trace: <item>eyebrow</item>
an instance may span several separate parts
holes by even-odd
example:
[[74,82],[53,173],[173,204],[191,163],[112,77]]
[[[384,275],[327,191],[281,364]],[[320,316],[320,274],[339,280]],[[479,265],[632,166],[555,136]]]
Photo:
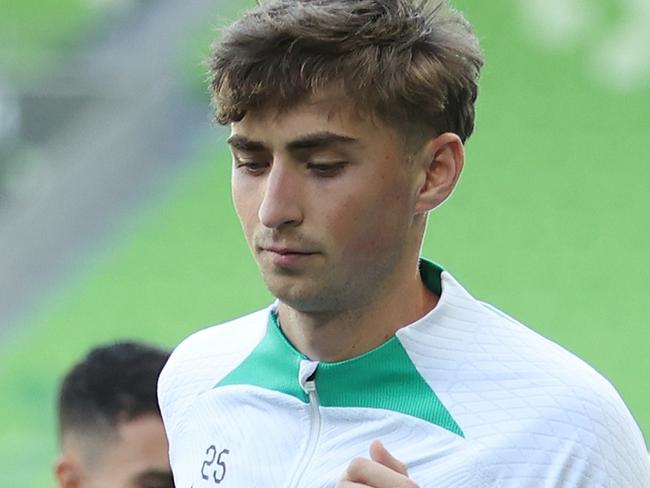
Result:
[[[358,143],[359,139],[327,131],[321,131],[319,132],[309,133],[287,143],[286,149],[291,152],[309,149],[319,149],[331,146],[337,144],[351,144]],[[268,146],[261,142],[252,140],[244,136],[234,134],[226,142],[233,148],[245,151],[260,151],[269,150]]]
[[174,483],[172,473],[166,470],[159,470],[151,469],[138,474],[134,479],[137,486],[146,485],[144,486],[153,484],[161,486],[168,486],[172,488],[174,487]]

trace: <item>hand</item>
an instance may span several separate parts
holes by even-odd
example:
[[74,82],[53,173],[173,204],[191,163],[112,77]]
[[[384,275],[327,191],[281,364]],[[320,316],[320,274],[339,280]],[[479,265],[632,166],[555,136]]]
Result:
[[380,441],[376,440],[371,443],[369,450],[371,459],[359,458],[353,460],[349,465],[336,485],[336,488],[419,488],[417,484],[408,478],[406,466],[401,462],[393,457],[386,449]]

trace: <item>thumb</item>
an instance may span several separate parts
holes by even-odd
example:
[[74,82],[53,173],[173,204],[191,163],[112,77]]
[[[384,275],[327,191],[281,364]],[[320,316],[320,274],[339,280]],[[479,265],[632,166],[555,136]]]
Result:
[[379,440],[374,440],[371,444],[369,450],[370,456],[372,460],[387,467],[392,470],[406,476],[408,475],[406,465],[391,455],[390,453]]

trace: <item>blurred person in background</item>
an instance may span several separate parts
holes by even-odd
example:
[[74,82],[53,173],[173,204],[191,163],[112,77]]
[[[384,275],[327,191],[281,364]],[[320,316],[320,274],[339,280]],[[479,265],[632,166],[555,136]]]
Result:
[[55,477],[60,488],[169,488],[174,486],[168,459],[168,445],[160,415],[156,395],[156,385],[160,372],[169,356],[169,352],[153,346],[136,342],[118,342],[94,348],[67,373],[61,384],[58,400],[58,423],[61,452],[54,466]]
[[[353,488],[580,486],[650,487],[650,465],[641,432],[615,389],[590,366],[497,309],[474,298],[450,273],[420,255],[428,214],[442,204],[454,190],[464,165],[464,144],[473,132],[479,72],[484,60],[475,34],[463,16],[442,0],[275,0],[261,3],[225,31],[210,60],[212,94],[218,122],[231,125],[232,198],[246,238],[266,284],[277,300],[267,308],[192,335],[174,351],[158,382],[161,408],[170,443],[170,458],[177,485],[182,486]],[[499,263],[486,263],[495,281],[500,279]],[[468,256],[481,243],[459,242]],[[509,133],[503,135],[503,155],[507,158]]]

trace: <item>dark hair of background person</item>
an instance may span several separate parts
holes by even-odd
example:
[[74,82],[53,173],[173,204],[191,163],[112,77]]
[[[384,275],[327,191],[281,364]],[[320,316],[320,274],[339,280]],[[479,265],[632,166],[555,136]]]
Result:
[[262,3],[225,30],[221,39],[214,45],[209,63],[211,95],[217,122],[223,125],[241,120],[248,110],[258,108],[289,109],[320,90],[332,88],[340,90],[360,113],[375,115],[396,129],[408,139],[415,136],[418,140],[446,132],[454,132],[465,142],[473,131],[480,70],[483,64],[483,56],[476,36],[468,22],[444,0],[273,0]]
[[118,342],[112,344],[100,346],[92,350],[68,372],[61,385],[58,400],[59,435],[62,439],[64,433],[71,431],[80,434],[102,430],[114,430],[118,423],[130,421],[142,415],[152,413],[160,416],[156,388],[158,377],[170,353],[155,346],[132,342]]

